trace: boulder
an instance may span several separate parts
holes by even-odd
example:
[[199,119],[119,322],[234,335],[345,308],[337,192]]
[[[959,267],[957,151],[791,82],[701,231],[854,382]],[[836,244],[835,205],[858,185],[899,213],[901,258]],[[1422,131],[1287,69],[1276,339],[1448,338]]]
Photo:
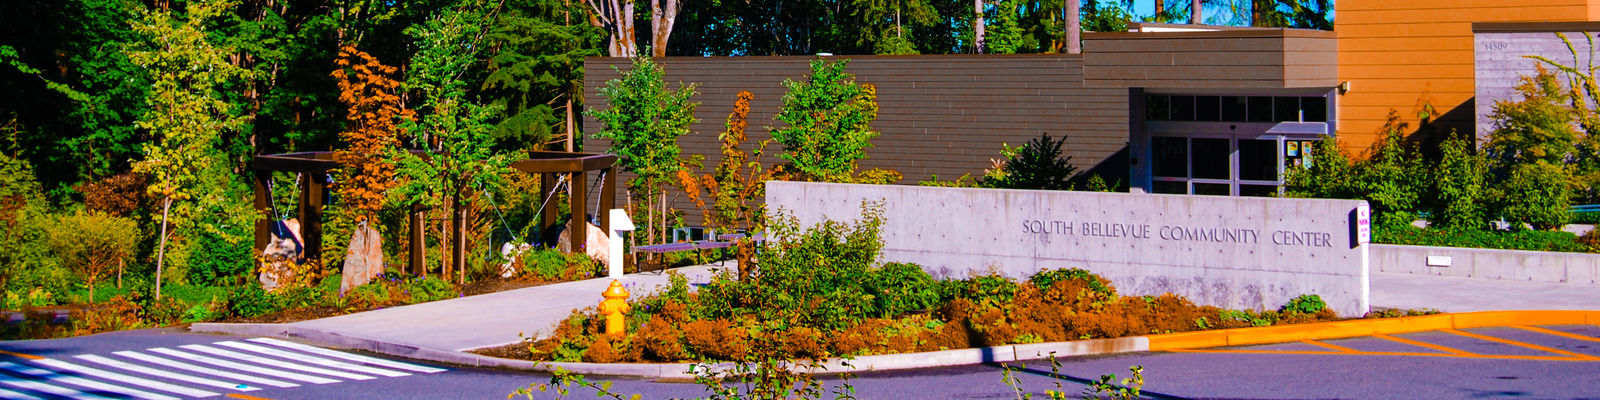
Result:
[[519,271],[516,268],[517,262],[532,246],[528,244],[517,245],[509,242],[502,245],[500,251],[503,259],[507,261],[500,266],[500,276],[503,278],[509,278],[516,275]]
[[[597,226],[586,222],[586,242],[585,251],[588,256],[603,265],[606,265],[609,242],[607,234]],[[573,252],[570,242],[570,237],[563,232],[560,235],[557,242],[557,249],[562,252],[569,253]]]
[[278,226],[273,229],[267,245],[263,252],[263,265],[260,266],[258,278],[264,290],[269,291],[274,291],[284,284],[293,280],[293,269],[290,265],[299,259],[302,253],[300,225],[296,219],[275,222]]
[[355,230],[350,242],[344,264],[342,274],[340,293],[345,293],[353,288],[369,282],[382,273],[384,269],[381,239],[376,229],[362,222]]

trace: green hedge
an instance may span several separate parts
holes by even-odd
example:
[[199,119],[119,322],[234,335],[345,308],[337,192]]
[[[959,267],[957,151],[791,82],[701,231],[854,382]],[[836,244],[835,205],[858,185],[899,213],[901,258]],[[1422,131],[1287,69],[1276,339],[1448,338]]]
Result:
[[1386,244],[1499,249],[1566,252],[1596,252],[1579,241],[1577,236],[1569,232],[1555,231],[1533,231],[1527,230],[1509,231],[1461,230],[1427,229],[1404,226],[1375,226],[1373,230],[1373,242]]

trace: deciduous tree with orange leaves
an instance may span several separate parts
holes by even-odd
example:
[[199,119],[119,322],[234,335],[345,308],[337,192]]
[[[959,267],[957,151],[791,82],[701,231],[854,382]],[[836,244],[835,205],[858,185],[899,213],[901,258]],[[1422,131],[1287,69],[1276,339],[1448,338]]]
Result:
[[381,241],[372,221],[385,204],[387,191],[396,185],[394,155],[399,142],[397,135],[403,122],[413,119],[412,111],[405,109],[400,94],[401,81],[394,78],[397,68],[383,64],[374,57],[350,45],[341,48],[336,70],[332,72],[341,90],[340,101],[347,106],[346,129],[339,135],[347,147],[335,152],[335,158],[342,166],[334,186],[341,203],[348,207],[357,226],[345,262],[347,285],[350,271],[382,271]]

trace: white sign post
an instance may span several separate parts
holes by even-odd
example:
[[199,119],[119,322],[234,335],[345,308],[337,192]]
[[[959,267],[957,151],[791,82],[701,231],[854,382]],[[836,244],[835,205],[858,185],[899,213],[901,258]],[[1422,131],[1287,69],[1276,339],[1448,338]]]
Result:
[[619,231],[632,231],[636,229],[624,209],[611,209],[607,229],[609,236],[609,247],[607,256],[608,276],[614,279],[623,277],[623,262],[624,244]]

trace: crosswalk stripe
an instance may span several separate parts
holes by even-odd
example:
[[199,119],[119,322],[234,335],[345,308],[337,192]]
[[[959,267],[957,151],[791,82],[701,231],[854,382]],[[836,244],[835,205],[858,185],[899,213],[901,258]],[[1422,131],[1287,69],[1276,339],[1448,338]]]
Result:
[[264,378],[194,365],[145,354],[131,351],[120,351],[112,353],[123,357],[174,368],[247,382],[282,388],[299,387],[299,384]]
[[72,399],[95,400],[105,399],[109,400],[110,398],[91,394],[72,389],[52,385],[30,380],[19,378],[4,374],[0,374],[0,384],[55,395]]
[[268,368],[245,364],[189,353],[167,348],[150,348],[150,351],[184,359],[223,367],[281,378],[317,384],[325,384],[341,382],[337,380]]
[[65,370],[99,378],[148,388],[191,397],[213,397],[219,395],[218,393],[191,388],[97,369],[79,365],[56,359],[32,360],[33,363],[50,367],[59,370]]
[[261,390],[259,388],[242,384],[237,384],[157,369],[120,361],[97,355],[85,354],[74,357],[87,361],[111,367],[158,377],[233,390],[244,391],[252,391]]
[[38,397],[33,396],[18,392],[2,389],[0,389],[0,399],[17,400],[43,400]]
[[331,357],[339,358],[370,365],[430,374],[448,371],[448,369],[430,367],[343,352],[272,338],[252,338],[247,341]]
[[101,391],[118,393],[147,400],[178,400],[178,398],[104,383],[76,377],[63,375],[51,371],[25,366],[10,362],[0,362],[0,368],[50,381],[55,381]]
[[287,359],[314,364],[326,367],[341,369],[370,374],[392,377],[410,376],[412,374],[342,362],[296,353],[234,341],[215,342],[215,344]]
[[369,376],[349,373],[304,365],[221,349],[204,345],[192,345],[179,346],[183,349],[207,353],[214,355],[283,368],[355,380],[370,380],[376,378]]

